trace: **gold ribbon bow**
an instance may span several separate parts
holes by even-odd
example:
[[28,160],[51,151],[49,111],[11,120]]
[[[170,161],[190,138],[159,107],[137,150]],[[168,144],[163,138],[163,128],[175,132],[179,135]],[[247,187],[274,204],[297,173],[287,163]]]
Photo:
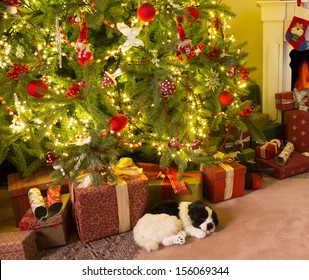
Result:
[[138,176],[143,173],[143,169],[136,166],[131,158],[121,158],[118,162],[113,168],[114,175],[117,175],[116,190],[117,202],[118,208],[119,230],[120,233],[130,230],[130,219],[129,200],[128,187],[126,182],[123,177],[127,177]]

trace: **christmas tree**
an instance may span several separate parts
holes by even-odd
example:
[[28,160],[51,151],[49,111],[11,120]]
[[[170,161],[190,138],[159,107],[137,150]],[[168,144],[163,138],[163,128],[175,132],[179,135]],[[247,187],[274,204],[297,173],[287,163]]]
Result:
[[26,177],[42,165],[54,165],[57,182],[69,174],[74,177],[82,170],[90,172],[95,183],[99,183],[102,172],[112,176],[112,167],[120,157],[128,156],[140,161],[160,163],[161,167],[178,166],[180,176],[191,163],[212,165],[216,153],[223,148],[231,127],[246,128],[244,118],[251,114],[250,102],[245,100],[248,93],[249,71],[245,66],[247,53],[242,49],[246,43],[236,44],[234,36],[229,33],[229,20],[235,16],[229,8],[218,0],[191,1],[169,0],[129,1],[111,0],[101,1],[73,0],[69,1],[51,0],[1,0],[0,81],[1,85],[0,102],[0,163],[9,159]]

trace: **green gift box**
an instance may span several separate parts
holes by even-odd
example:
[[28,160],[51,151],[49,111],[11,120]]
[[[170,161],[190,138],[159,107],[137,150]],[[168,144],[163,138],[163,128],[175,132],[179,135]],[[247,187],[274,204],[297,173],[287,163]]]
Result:
[[243,149],[242,152],[246,157],[247,160],[254,160],[255,158],[255,150],[251,148],[246,148],[248,149]]
[[201,171],[188,171],[183,174],[182,181],[184,184],[186,189],[186,193],[175,193],[171,185],[167,185],[163,182],[163,178],[159,177],[164,173],[161,169],[159,164],[145,163],[139,163],[135,164],[140,168],[143,168],[143,173],[147,176],[148,180],[148,197],[147,210],[151,209],[154,205],[160,201],[167,199],[174,199],[178,201],[188,201],[203,200],[202,177]]

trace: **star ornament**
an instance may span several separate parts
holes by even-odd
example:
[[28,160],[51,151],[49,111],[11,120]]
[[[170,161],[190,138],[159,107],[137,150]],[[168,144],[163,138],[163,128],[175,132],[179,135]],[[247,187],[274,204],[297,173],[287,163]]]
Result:
[[136,38],[136,36],[138,36],[142,28],[131,28],[128,26],[122,23],[117,23],[117,27],[120,32],[127,37],[127,39],[124,44],[120,46],[122,53],[124,53],[130,49],[132,47],[144,46],[144,44],[142,40]]

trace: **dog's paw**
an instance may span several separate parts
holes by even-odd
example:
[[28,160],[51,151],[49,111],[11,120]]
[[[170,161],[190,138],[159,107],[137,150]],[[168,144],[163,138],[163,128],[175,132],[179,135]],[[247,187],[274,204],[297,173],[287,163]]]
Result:
[[206,237],[206,232],[202,230],[196,229],[198,230],[195,230],[192,236],[196,238],[200,238],[201,239]]
[[176,235],[175,244],[183,245],[181,244],[184,244],[186,241],[186,237],[187,235],[185,231],[181,231]]

